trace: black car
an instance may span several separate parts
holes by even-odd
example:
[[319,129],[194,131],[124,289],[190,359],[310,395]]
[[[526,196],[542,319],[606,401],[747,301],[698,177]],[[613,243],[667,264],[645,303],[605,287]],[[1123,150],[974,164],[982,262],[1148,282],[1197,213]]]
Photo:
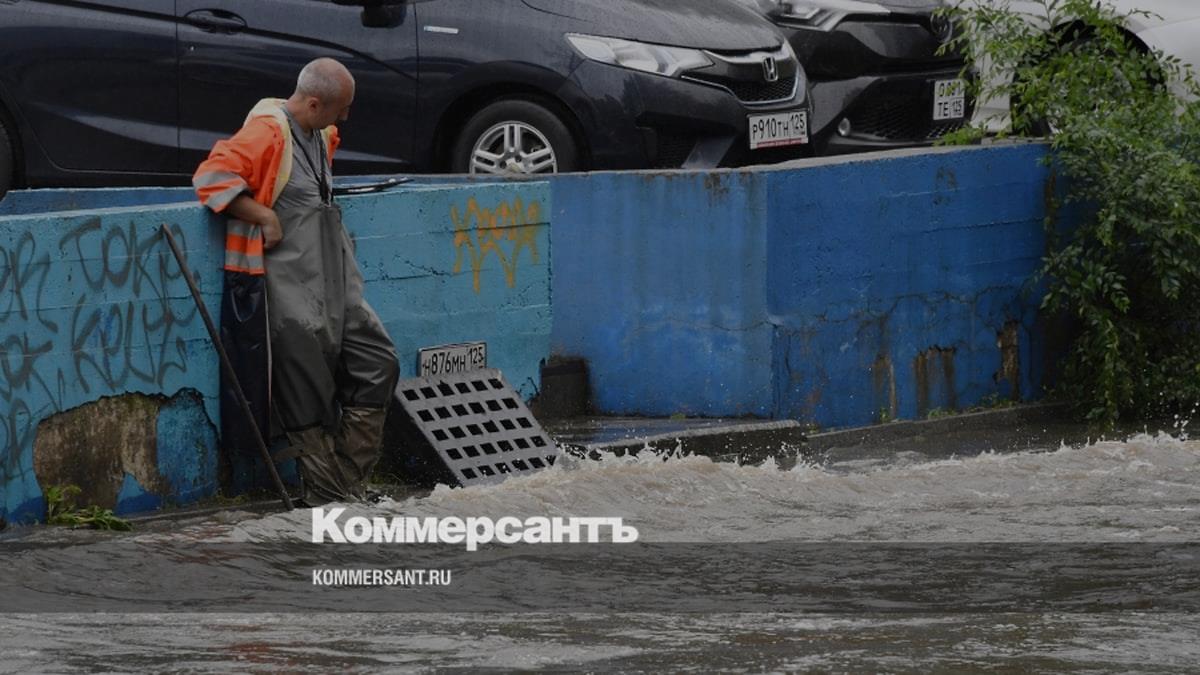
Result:
[[289,95],[300,67],[315,57],[332,55],[348,65],[359,85],[335,168],[342,175],[405,172],[542,172],[605,169],[732,166],[809,155],[807,81],[790,47],[770,21],[733,0],[23,0],[0,0],[0,194],[12,180],[30,186],[183,184],[216,140],[234,132],[258,98]]
[[940,49],[954,37],[954,26],[935,11],[942,5],[936,0],[741,0],[759,11],[783,29],[810,79],[814,110],[812,124],[814,147],[818,155],[927,145],[968,123],[974,109],[962,78],[964,59],[960,53]]

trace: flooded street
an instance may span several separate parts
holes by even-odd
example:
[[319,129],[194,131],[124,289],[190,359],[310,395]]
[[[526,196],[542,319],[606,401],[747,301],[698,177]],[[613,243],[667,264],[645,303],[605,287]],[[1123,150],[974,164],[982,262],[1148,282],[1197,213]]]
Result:
[[[119,671],[304,672],[498,668],[503,669],[663,671],[877,671],[1196,672],[1200,662],[1200,443],[1143,434],[1127,440],[1036,451],[933,460],[918,453],[794,467],[738,466],[696,457],[670,459],[605,457],[601,462],[575,462],[493,487],[435,491],[425,498],[349,508],[360,516],[620,517],[641,532],[638,544],[487,546],[474,553],[458,547],[312,545],[310,511],[266,515],[239,511],[146,523],[129,535],[38,529],[0,540],[0,554],[15,574],[0,582],[0,670],[7,672]],[[455,578],[449,589],[316,588],[306,576],[320,567],[449,567]]]

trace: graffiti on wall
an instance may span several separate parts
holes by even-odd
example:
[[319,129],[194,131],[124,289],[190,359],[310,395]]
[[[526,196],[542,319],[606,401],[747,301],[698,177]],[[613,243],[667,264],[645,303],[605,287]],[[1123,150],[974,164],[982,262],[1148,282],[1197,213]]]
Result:
[[519,198],[500,203],[493,208],[482,208],[473,196],[461,212],[457,205],[451,207],[451,217],[455,232],[454,244],[456,256],[453,272],[458,275],[463,269],[464,259],[469,261],[473,275],[473,286],[476,293],[481,291],[481,275],[485,261],[491,256],[495,257],[501,266],[508,287],[515,287],[518,263],[523,250],[528,249],[533,262],[538,263],[537,228],[542,224],[540,202],[534,201],[527,205]]
[[[100,397],[140,389],[158,391],[173,373],[184,374],[188,368],[182,331],[197,318],[192,303],[171,301],[186,296],[180,271],[157,228],[134,225],[106,225],[97,217],[81,223],[56,240],[38,235],[31,228],[0,244],[0,412],[0,457],[4,457],[0,486],[20,476],[22,462],[32,451],[34,435],[41,419]],[[183,241],[186,235],[175,226],[176,237]]]

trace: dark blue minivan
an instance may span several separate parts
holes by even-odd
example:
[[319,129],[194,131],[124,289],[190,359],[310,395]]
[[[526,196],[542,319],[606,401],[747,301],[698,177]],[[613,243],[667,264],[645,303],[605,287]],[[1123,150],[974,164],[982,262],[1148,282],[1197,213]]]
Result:
[[260,97],[289,95],[301,65],[322,55],[346,62],[359,86],[335,169],[342,175],[406,172],[535,173],[601,169],[738,166],[808,155],[809,109],[806,78],[790,45],[766,17],[733,0],[0,0],[0,187],[183,184],[215,140],[231,135]]

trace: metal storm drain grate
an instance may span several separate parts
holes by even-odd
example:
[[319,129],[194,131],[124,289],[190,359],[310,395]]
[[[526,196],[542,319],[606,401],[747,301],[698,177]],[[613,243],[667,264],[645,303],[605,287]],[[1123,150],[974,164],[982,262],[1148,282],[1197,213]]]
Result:
[[[498,369],[484,369],[460,373],[402,380],[397,385],[396,398],[409,422],[429,445],[460,486],[498,483],[511,475],[532,472],[555,464],[559,459],[559,449],[533,417],[521,398],[507,383]],[[416,448],[402,448],[400,452],[412,452]]]

